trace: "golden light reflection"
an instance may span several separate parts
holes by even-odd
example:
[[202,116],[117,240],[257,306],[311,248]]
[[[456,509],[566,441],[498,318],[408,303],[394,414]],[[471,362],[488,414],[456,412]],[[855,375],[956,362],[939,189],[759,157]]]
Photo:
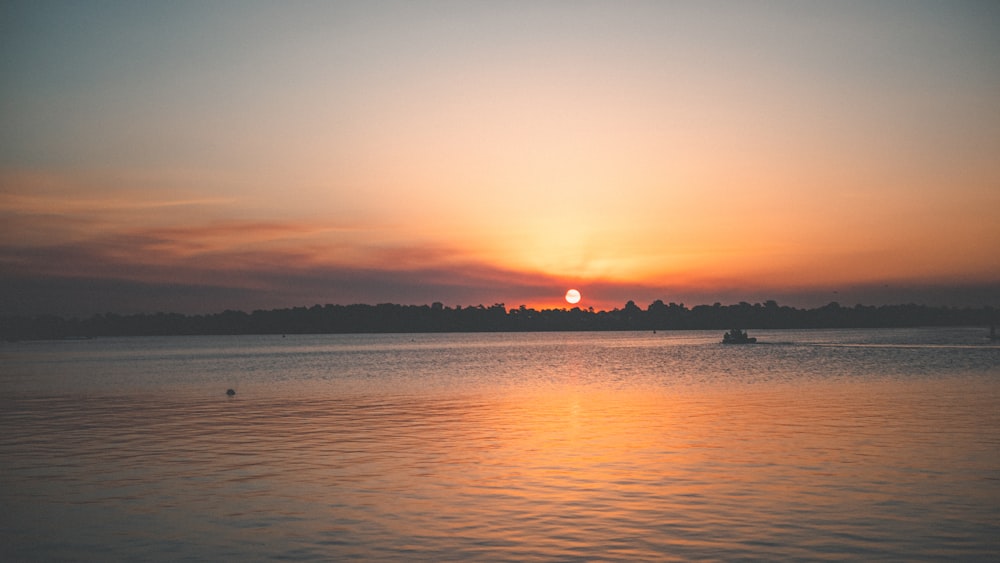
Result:
[[[686,544],[682,529],[721,529],[736,521],[744,529],[734,536],[772,537],[781,530],[755,527],[764,521],[780,526],[797,506],[806,506],[849,522],[858,508],[892,499],[892,490],[851,489],[851,484],[893,482],[892,468],[871,460],[886,460],[896,455],[890,446],[895,439],[909,444],[905,428],[880,425],[865,430],[878,436],[873,442],[860,435],[849,416],[838,420],[832,406],[864,412],[878,399],[843,396],[844,388],[832,384],[804,399],[797,388],[770,386],[766,389],[732,391],[704,389],[697,392],[603,391],[588,389],[568,381],[565,385],[516,393],[480,404],[481,409],[462,418],[463,434],[488,447],[450,452],[441,460],[444,473],[456,462],[463,474],[451,476],[456,489],[448,493],[489,506],[485,510],[494,518],[522,522],[519,517],[534,519],[531,525],[498,525],[482,532],[495,540],[537,546],[560,553],[597,546],[638,549],[638,556],[667,553]],[[616,539],[604,536],[647,525],[652,517],[665,532],[658,541],[641,547],[616,545]],[[606,529],[579,530],[580,523],[603,523]],[[715,548],[738,548],[715,536]],[[906,409],[908,399],[899,397],[892,408]],[[914,464],[913,459],[899,459],[900,468]],[[910,454],[940,457],[939,453],[917,451]],[[468,517],[482,518],[481,505]]]

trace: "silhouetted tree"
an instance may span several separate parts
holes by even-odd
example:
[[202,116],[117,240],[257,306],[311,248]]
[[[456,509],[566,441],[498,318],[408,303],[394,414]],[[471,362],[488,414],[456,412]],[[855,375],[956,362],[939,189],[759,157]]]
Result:
[[451,308],[437,302],[431,305],[409,306],[386,303],[375,305],[330,305],[246,312],[227,310],[217,314],[187,316],[174,313],[139,314],[124,316],[113,313],[99,314],[86,319],[65,319],[49,315],[30,317],[18,316],[0,317],[0,335],[6,340],[137,335],[335,333],[391,332],[613,330],[771,328],[808,328],[988,325],[997,322],[994,309],[930,307],[913,304],[844,307],[835,301],[815,309],[797,309],[779,305],[775,302],[701,305],[688,309],[684,305],[656,300],[644,311],[631,300],[621,309],[594,312],[593,308],[549,309],[540,311],[523,306],[507,311],[503,303]]

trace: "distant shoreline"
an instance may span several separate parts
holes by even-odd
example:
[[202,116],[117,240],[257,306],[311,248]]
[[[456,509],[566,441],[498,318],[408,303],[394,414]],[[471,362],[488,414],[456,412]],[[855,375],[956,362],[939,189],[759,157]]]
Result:
[[775,302],[701,305],[691,307],[657,300],[643,310],[630,300],[621,310],[597,311],[575,308],[537,310],[523,307],[508,310],[502,303],[490,306],[446,307],[439,303],[428,305],[322,305],[246,312],[229,310],[209,315],[188,315],[168,313],[121,315],[110,313],[82,319],[51,316],[0,316],[0,337],[7,341],[128,336],[279,334],[343,334],[388,333],[601,331],[632,330],[726,330],[734,328],[754,329],[867,328],[901,328],[927,326],[989,326],[997,323],[997,312],[993,307],[965,308],[935,307],[913,304],[845,307],[835,302],[813,309],[800,309],[779,305]]

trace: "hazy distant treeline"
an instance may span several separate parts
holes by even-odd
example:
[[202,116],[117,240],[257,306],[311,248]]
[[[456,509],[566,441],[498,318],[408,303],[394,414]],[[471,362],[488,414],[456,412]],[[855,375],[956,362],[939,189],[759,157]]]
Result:
[[691,307],[657,300],[643,310],[630,300],[623,308],[597,312],[578,308],[537,310],[523,307],[507,310],[503,304],[450,308],[438,303],[423,306],[390,304],[368,305],[330,305],[246,312],[229,310],[210,315],[188,315],[169,313],[119,315],[111,313],[83,319],[65,319],[53,316],[5,317],[0,324],[3,338],[10,340],[113,336],[170,335],[434,332],[656,330],[755,328],[841,328],[988,325],[997,319],[992,307],[968,308],[930,307],[917,304],[844,307],[835,302],[815,309],[796,309],[768,301],[764,304],[702,305]]

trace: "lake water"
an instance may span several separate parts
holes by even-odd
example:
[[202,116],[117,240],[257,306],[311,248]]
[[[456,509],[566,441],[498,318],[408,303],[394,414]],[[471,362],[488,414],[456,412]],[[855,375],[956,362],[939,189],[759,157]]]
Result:
[[720,345],[721,332],[337,335],[132,338],[0,344],[0,559],[7,560],[643,560],[832,559],[887,560],[1000,559],[1000,348],[979,328],[899,330],[751,331],[762,342],[748,346]]

